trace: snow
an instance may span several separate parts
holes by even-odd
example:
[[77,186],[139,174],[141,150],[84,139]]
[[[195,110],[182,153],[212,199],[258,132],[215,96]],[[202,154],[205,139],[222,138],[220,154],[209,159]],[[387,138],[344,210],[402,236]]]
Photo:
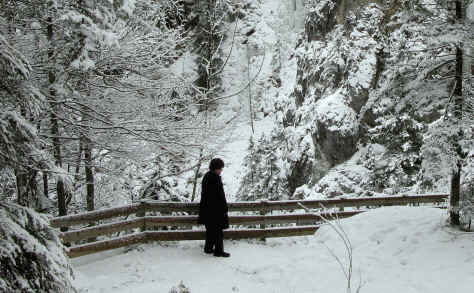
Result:
[[[248,89],[237,95],[223,101],[219,107],[218,112],[227,120],[237,116],[230,141],[221,147],[216,156],[221,157],[225,163],[225,168],[222,177],[227,198],[230,202],[236,200],[242,174],[242,166],[249,144],[250,136],[256,140],[264,134],[269,134],[282,116],[272,115],[264,117],[263,112],[267,113],[272,112],[276,98],[287,98],[293,89],[296,77],[296,58],[289,59],[298,33],[304,26],[304,16],[303,1],[295,0],[296,11],[292,3],[275,0],[267,0],[260,3],[253,3],[256,7],[255,12],[250,12],[244,20],[238,20],[235,40],[228,63],[222,74],[223,97],[236,92],[248,84],[247,64],[250,59],[250,78],[254,77],[264,57],[262,71],[251,85],[252,102],[255,115],[253,134],[250,123],[248,96]],[[282,68],[280,74],[282,81],[281,88],[276,89],[268,85],[268,80],[273,71],[272,56],[272,50],[277,46],[281,46],[281,58]],[[234,28],[237,23],[230,23],[228,27],[228,35],[222,47],[223,55],[227,56],[231,51]],[[248,46],[241,43],[247,38],[244,34],[254,27],[256,32],[248,39]]]
[[356,113],[348,106],[344,102],[344,97],[341,93],[340,89],[333,94],[326,97],[322,99],[317,102],[315,108],[317,122],[318,121],[328,126],[328,130],[333,131],[338,131],[342,133],[351,135],[357,132],[357,120]]
[[[223,160],[225,161],[225,167],[222,175],[222,179],[225,186],[226,196],[229,201],[235,201],[240,182],[240,178],[242,175],[242,163],[247,151],[250,137],[252,136],[251,130],[249,125],[245,123],[241,123],[235,130],[235,135],[233,141],[225,145],[221,152]],[[256,132],[253,137],[259,137],[261,133],[268,132],[271,130],[274,124],[271,118],[266,118],[255,123]]]
[[129,16],[133,15],[135,9],[136,1],[134,0],[124,0],[121,9]]
[[467,18],[471,20],[474,20],[474,2],[470,4],[467,9]]
[[[202,253],[202,240],[167,244],[149,244],[123,254],[118,250],[80,258],[73,261],[77,277],[75,282],[80,292],[113,292],[118,293],[167,292],[182,281],[193,293],[236,292],[344,292],[346,283],[343,273],[328,248],[346,264],[344,245],[331,227],[323,226],[314,236],[272,239],[264,243],[257,241],[225,241],[225,247],[232,255],[229,259],[217,258]],[[353,247],[353,293],[360,281],[363,293],[420,292],[440,293],[451,292],[469,292],[474,281],[474,234],[460,233],[446,225],[447,216],[444,210],[426,207],[388,207],[374,210],[340,221],[341,226],[347,234]]]
[[0,202],[0,251],[0,284],[1,292],[39,292],[38,289],[44,289],[40,292],[75,292],[71,287],[72,275],[71,266],[56,232],[49,226],[49,222],[46,216],[37,213],[30,209],[13,204]]

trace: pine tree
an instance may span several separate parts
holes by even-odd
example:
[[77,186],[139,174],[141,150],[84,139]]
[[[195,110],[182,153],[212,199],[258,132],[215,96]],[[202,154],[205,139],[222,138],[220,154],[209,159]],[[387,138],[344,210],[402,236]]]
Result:
[[262,135],[259,139],[257,144],[254,144],[252,137],[249,143],[248,153],[244,160],[244,175],[241,181],[238,193],[241,200],[247,201],[260,200],[264,199],[269,200],[289,199],[289,193],[287,173],[283,166],[283,162],[281,157],[281,153],[283,145],[281,139],[276,139],[274,135],[273,138]]
[[256,152],[257,151],[255,145],[254,140],[252,135],[249,139],[249,145],[247,149],[247,154],[244,158],[243,167],[245,174],[242,178],[240,183],[240,187],[238,193],[239,199],[244,201],[255,200],[252,188],[257,182],[258,178],[257,168],[259,165],[259,157]]
[[1,172],[6,168],[11,168],[16,173],[17,201],[20,205],[33,207],[38,197],[38,192],[36,182],[36,175],[39,170],[51,167],[51,158],[41,150],[37,131],[31,122],[37,119],[37,109],[44,98],[30,80],[32,68],[26,57],[9,43],[4,36],[0,33],[0,99],[2,99],[0,117],[0,152]]

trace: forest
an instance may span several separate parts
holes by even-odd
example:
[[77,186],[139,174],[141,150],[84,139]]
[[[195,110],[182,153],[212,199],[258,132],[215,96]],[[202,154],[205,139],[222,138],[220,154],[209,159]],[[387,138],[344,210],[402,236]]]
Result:
[[[201,182],[212,158],[221,157],[225,163],[222,179],[228,202],[337,199],[432,194],[450,194],[443,210],[434,212],[423,206],[418,214],[404,209],[368,212],[366,220],[384,220],[365,236],[379,239],[380,232],[391,229],[388,218],[400,225],[405,213],[414,221],[396,234],[400,238],[411,235],[419,241],[416,225],[442,233],[461,233],[451,245],[462,246],[463,257],[473,252],[474,180],[474,1],[470,0],[44,0],[0,0],[0,265],[0,292],[108,292],[100,281],[86,288],[85,272],[91,263],[70,262],[60,233],[68,229],[50,227],[52,218],[153,201],[177,203],[198,203],[201,197]],[[227,287],[200,286],[199,281],[185,275],[178,279],[164,277],[162,287],[145,286],[142,292],[181,292],[224,292],[239,291],[240,283]],[[244,278],[241,292],[272,292],[271,281],[280,271],[304,275],[313,269],[306,261],[293,270],[282,269],[293,261],[265,264],[272,269],[260,287]],[[365,241],[354,229],[366,225],[361,215],[342,223],[355,244]],[[315,292],[332,288],[289,283],[280,292]],[[228,244],[244,254],[271,248],[247,242]],[[302,240],[301,258],[309,258],[318,240]],[[290,253],[293,243],[281,241],[274,245],[280,253]],[[328,227],[320,233],[330,243],[341,241]],[[166,254],[164,246],[145,244],[158,255]],[[190,254],[187,244],[176,244],[175,253]],[[367,277],[367,293],[382,290]],[[443,237],[426,240],[441,250]],[[223,278],[232,279],[233,267],[226,267]],[[238,262],[239,271],[254,270]],[[116,267],[124,267],[127,260],[116,260]],[[394,291],[406,289],[406,278]],[[442,216],[445,226],[434,226]],[[125,292],[128,285],[114,285]],[[178,265],[170,264],[171,269],[182,270]]]

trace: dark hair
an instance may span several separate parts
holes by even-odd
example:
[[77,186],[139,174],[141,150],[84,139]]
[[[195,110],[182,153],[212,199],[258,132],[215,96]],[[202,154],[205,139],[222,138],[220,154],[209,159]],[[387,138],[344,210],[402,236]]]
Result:
[[211,160],[209,167],[210,170],[212,171],[216,170],[221,169],[224,167],[224,163],[222,159],[218,158],[215,158]]

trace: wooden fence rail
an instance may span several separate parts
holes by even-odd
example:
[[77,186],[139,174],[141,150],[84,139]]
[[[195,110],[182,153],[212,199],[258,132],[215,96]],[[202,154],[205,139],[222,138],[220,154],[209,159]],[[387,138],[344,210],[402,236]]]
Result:
[[[424,195],[410,195],[383,197],[343,198],[338,199],[316,200],[299,200],[277,201],[263,201],[241,202],[228,203],[229,211],[237,211],[241,212],[248,211],[259,212],[263,210],[266,212],[277,210],[289,211],[302,209],[301,204],[311,209],[318,208],[332,208],[337,207],[341,208],[348,207],[369,207],[428,203],[437,204],[444,203],[448,197],[448,194],[428,194]],[[67,227],[82,224],[123,216],[128,216],[134,214],[143,214],[147,212],[158,212],[162,213],[183,212],[194,214],[198,213],[199,203],[165,202],[145,201],[121,207],[111,208],[74,215],[53,218],[50,224],[54,227]]]
[[[100,236],[135,230],[135,233],[127,235],[104,240],[70,247],[68,253],[71,258],[97,252],[150,241],[195,240],[205,239],[205,232],[201,230],[190,230],[191,227],[198,225],[197,220],[198,203],[152,202],[148,201],[121,207],[107,209],[75,215],[53,218],[50,223],[54,227],[69,227],[124,216],[136,215],[136,217],[109,223],[100,224],[90,227],[59,233],[64,242],[68,243],[94,239]],[[346,207],[370,207],[417,204],[423,203],[438,204],[446,202],[448,194],[430,194],[424,195],[358,198],[321,200],[241,202],[229,203],[229,210],[243,212],[257,212],[257,215],[229,215],[229,224],[233,226],[259,226],[260,228],[245,229],[237,228],[224,231],[224,237],[230,239],[282,237],[308,235],[313,234],[318,228],[323,219],[340,218],[349,217],[365,211],[361,210],[341,211]],[[273,211],[291,211],[303,209],[319,209],[321,213],[268,214]],[[192,215],[164,216],[157,216],[147,215],[146,212],[172,213],[171,212],[189,213]],[[180,229],[167,231],[157,230],[164,227],[175,227]],[[339,208],[338,212],[329,212],[324,208]],[[274,227],[268,228],[269,225],[280,225],[293,225],[289,227]]]
[[[150,216],[133,219],[124,221],[106,224],[61,233],[60,236],[65,242],[71,242],[119,232],[139,228],[143,230],[149,230],[165,226],[186,227],[190,227],[198,225],[197,216],[160,216],[156,217]],[[283,224],[312,225],[319,224],[323,218],[330,219],[335,217],[342,218],[349,217],[364,211],[352,211],[332,213],[310,214],[264,215],[266,216],[255,215],[229,216],[229,225],[260,225],[265,224],[270,225]]]
[[[133,244],[144,243],[152,241],[166,241],[189,240],[201,240],[205,239],[205,231],[193,230],[183,230],[179,231],[147,231],[120,237],[114,239],[95,242],[76,246],[69,249],[68,256],[72,258],[103,251],[128,246]],[[290,227],[259,229],[254,229],[228,230],[224,231],[224,238],[229,239],[263,238],[278,237],[301,236],[314,234],[319,227],[317,226],[302,226],[298,227]]]

